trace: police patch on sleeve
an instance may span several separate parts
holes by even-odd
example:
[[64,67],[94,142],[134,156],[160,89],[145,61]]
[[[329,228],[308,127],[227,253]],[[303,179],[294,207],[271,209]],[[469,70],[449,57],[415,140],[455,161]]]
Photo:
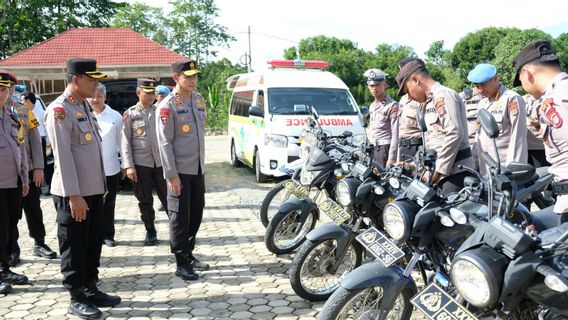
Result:
[[554,106],[554,103],[552,98],[548,98],[543,101],[541,106],[540,109],[542,114],[549,123],[555,128],[559,128],[563,125],[563,120],[559,113],[557,111]]
[[171,114],[171,112],[169,108],[161,108],[160,111],[160,119],[162,123],[162,125],[166,125]]
[[507,106],[509,110],[510,113],[515,116],[519,113],[519,106],[517,100],[518,99],[512,99],[508,104]]
[[397,117],[398,115],[399,108],[398,107],[395,103],[391,108],[390,117]]
[[441,118],[445,117],[445,116],[447,113],[444,100],[444,97],[437,97],[434,104],[435,109],[439,116]]
[[54,107],[54,117],[60,124],[65,118],[65,108],[63,107]]

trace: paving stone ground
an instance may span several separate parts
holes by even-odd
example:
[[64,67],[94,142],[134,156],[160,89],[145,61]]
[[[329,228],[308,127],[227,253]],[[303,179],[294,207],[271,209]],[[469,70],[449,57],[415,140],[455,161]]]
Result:
[[[122,303],[115,308],[102,308],[105,319],[315,319],[323,304],[306,301],[295,295],[290,286],[287,273],[292,258],[288,255],[276,257],[266,249],[263,241],[264,229],[257,216],[259,204],[266,193],[275,183],[256,184],[251,170],[247,168],[232,168],[228,162],[228,142],[226,136],[207,137],[206,204],[203,223],[199,232],[196,256],[212,265],[210,271],[200,272],[200,280],[187,282],[175,276],[175,261],[169,249],[167,217],[164,212],[156,212],[159,245],[146,247],[142,242],[146,232],[140,219],[136,200],[131,192],[121,191],[117,197],[115,227],[118,246],[111,248],[103,246],[100,271],[100,290],[122,296]],[[13,292],[6,296],[0,296],[0,319],[78,319],[67,315],[69,296],[62,286],[59,259],[49,260],[32,256],[33,242],[28,235],[25,218],[19,222],[22,263],[12,270],[29,276],[31,285],[15,286]],[[53,249],[57,248],[55,213],[50,197],[41,197],[47,234],[46,241]],[[158,202],[155,196],[155,208]]]

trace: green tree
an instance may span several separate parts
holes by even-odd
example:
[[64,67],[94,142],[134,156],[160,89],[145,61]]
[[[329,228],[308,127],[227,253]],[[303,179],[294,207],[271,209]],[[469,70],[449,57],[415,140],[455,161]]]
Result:
[[206,100],[208,113],[207,128],[226,128],[228,124],[228,111],[231,95],[231,91],[228,90],[226,80],[233,75],[246,72],[246,68],[239,65],[232,65],[230,61],[226,58],[219,61],[212,62],[204,66],[198,84],[198,91],[201,92]]
[[508,28],[503,28],[489,27],[467,34],[457,42],[452,51],[450,58],[451,66],[458,74],[461,79],[466,82],[467,73],[478,63],[492,61],[495,57],[494,49],[507,34],[512,29]]
[[162,8],[153,7],[140,3],[136,3],[124,6],[118,9],[111,21],[111,26],[119,28],[130,28],[146,37],[155,41],[163,45],[167,45],[167,28],[165,23],[166,19],[164,17]]
[[80,27],[108,27],[109,19],[117,10],[125,5],[124,3],[105,0],[78,1],[74,0],[0,0],[0,58],[4,58],[10,55],[54,36],[71,28]]
[[216,56],[218,52],[212,49],[216,47],[228,47],[229,42],[235,39],[227,33],[225,27],[217,24],[213,21],[218,15],[218,9],[214,3],[214,0],[171,0],[170,3],[173,7],[168,24],[171,29],[170,46],[176,51],[187,57],[191,57],[199,62]]
[[425,52],[426,58],[426,62],[428,62],[441,67],[448,65],[450,59],[451,51],[444,49],[444,40],[437,40],[430,44],[429,49]]
[[492,62],[496,67],[501,83],[510,88],[513,88],[513,82],[515,74],[516,73],[512,64],[514,57],[519,53],[522,48],[532,41],[542,39],[552,40],[552,38],[549,34],[537,29],[529,29],[525,30],[515,29],[511,29],[500,41],[494,50],[495,57]]
[[553,40],[553,45],[557,52],[562,68],[563,71],[568,71],[568,33],[562,33],[564,34],[560,34],[557,38]]

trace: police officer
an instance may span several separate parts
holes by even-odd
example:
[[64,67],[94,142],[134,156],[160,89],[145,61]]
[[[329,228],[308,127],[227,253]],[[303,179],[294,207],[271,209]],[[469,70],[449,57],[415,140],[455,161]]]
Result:
[[[516,162],[527,163],[527,139],[526,110],[524,102],[520,95],[513,91],[508,89],[500,83],[495,66],[489,64],[483,63],[478,65],[468,73],[468,80],[475,84],[480,93],[483,97],[479,103],[479,107],[488,110],[496,120],[500,133],[496,140],[499,158],[497,158],[493,144],[493,139],[489,138],[482,129],[477,131],[476,138],[476,153],[487,152],[495,159],[500,159],[501,164],[506,165],[512,162]],[[485,174],[488,168],[487,164],[483,163],[478,158],[478,166],[481,174]]]
[[368,69],[364,74],[367,80],[368,88],[374,99],[369,109],[372,135],[371,140],[375,146],[374,159],[376,161],[384,167],[389,164],[394,164],[396,160],[398,137],[398,103],[385,93],[387,86],[386,78],[387,74],[378,69]]
[[196,92],[198,70],[195,61],[186,59],[179,59],[172,64],[173,76],[176,85],[172,93],[163,100],[158,107],[157,131],[159,137],[160,153],[164,170],[164,175],[168,184],[168,203],[171,251],[175,255],[177,266],[175,274],[185,280],[195,280],[199,278],[193,269],[204,270],[209,269],[209,265],[200,261],[193,255],[197,235],[202,219],[205,201],[204,162],[205,148],[204,141],[206,114],[204,99],[200,94]]
[[557,200],[552,210],[560,216],[562,222],[568,221],[568,123],[564,123],[568,118],[568,73],[561,71],[559,59],[549,40],[538,40],[528,44],[518,53],[513,62],[516,73],[513,85],[521,85],[525,91],[540,101],[539,113],[540,129],[543,134],[547,159],[551,164],[549,171],[554,175],[553,190],[557,195]]
[[106,294],[100,291],[97,286],[99,263],[103,238],[103,195],[106,190],[101,147],[101,139],[98,125],[86,98],[94,96],[99,80],[107,76],[97,70],[97,65],[95,59],[71,58],[66,63],[68,85],[63,94],[50,104],[46,111],[45,118],[46,127],[53,149],[55,164],[55,170],[51,186],[51,191],[57,214],[59,248],[61,255],[61,271],[63,275],[63,287],[70,291],[71,300],[68,313],[84,318],[98,318],[103,314],[97,307],[114,306],[121,302],[120,297]]
[[428,130],[426,136],[428,148],[433,149],[437,152],[435,171],[432,176],[432,182],[439,185],[443,194],[459,191],[463,186],[463,179],[470,174],[457,166],[461,164],[469,167],[473,166],[472,154],[467,139],[467,123],[465,115],[465,108],[458,94],[453,90],[441,85],[431,77],[425,65],[417,61],[410,61],[403,66],[397,75],[396,80],[399,86],[399,96],[407,92],[411,99],[420,102]]
[[[45,243],[45,239],[46,233],[43,221],[43,213],[40,204],[41,188],[44,178],[44,163],[42,141],[39,129],[39,121],[35,117],[33,110],[35,106],[35,99],[33,104],[30,99],[25,99],[22,105],[20,97],[12,95],[11,106],[14,113],[18,114],[18,118],[21,124],[20,129],[20,135],[26,150],[29,173],[29,191],[27,196],[23,198],[23,210],[26,217],[29,234],[35,241],[33,252],[35,256],[51,259],[56,258],[56,253],[49,248]],[[19,232],[17,227],[11,240],[10,264],[14,267],[20,260],[20,248],[18,244]],[[18,80],[14,74],[7,72],[12,83],[11,92],[13,92]]]
[[158,240],[155,225],[155,211],[153,207],[153,186],[155,186],[158,196],[163,206],[167,209],[167,189],[163,174],[156,132],[156,116],[154,103],[157,83],[154,79],[138,78],[136,93],[139,99],[138,103],[127,110],[123,116],[123,126],[121,146],[121,152],[123,160],[123,167],[126,171],[126,175],[133,183],[134,193],[138,201],[139,210],[147,232],[144,241],[144,246],[157,245]]
[[527,93],[523,97],[526,106],[527,126],[528,163],[538,168],[538,167],[551,166],[546,159],[545,149],[542,134],[540,130],[540,125],[538,112],[539,106],[539,100],[534,98],[532,95]]
[[[402,162],[410,160],[414,157],[419,148],[423,143],[422,138],[422,134],[417,124],[416,117],[416,111],[420,108],[420,103],[409,98],[408,94],[404,94],[399,101],[399,117],[398,135],[399,137],[397,161]],[[398,64],[400,70],[407,62],[414,61],[423,65],[425,64],[421,59],[413,57],[407,57],[400,60]]]
[[29,189],[28,184],[28,172],[25,148],[18,137],[18,130],[21,125],[16,113],[12,112],[9,101],[11,84],[8,73],[0,72],[0,144],[2,147],[0,149],[0,262],[2,269],[0,273],[0,294],[5,294],[11,291],[11,284],[16,285],[26,284],[28,281],[28,277],[12,272],[10,269],[9,261],[10,239],[15,231],[18,221],[21,215],[22,206],[22,197],[27,195]]
[[477,89],[477,88],[472,89],[467,87],[459,94],[465,106],[466,110],[466,115],[468,127],[468,139],[470,146],[472,149],[475,142],[475,138],[477,131],[477,126],[478,122],[477,119],[478,109],[479,103],[482,97]]

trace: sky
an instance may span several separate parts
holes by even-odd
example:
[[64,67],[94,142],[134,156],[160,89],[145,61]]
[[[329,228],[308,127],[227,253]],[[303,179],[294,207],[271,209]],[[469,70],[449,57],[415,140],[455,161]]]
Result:
[[[267,60],[282,59],[284,50],[298,44],[301,39],[321,35],[351,40],[356,43],[358,47],[367,51],[374,51],[377,45],[383,43],[406,45],[412,47],[420,57],[424,57],[424,52],[428,50],[430,44],[437,40],[444,40],[446,49],[452,49],[456,42],[468,33],[490,26],[500,27],[537,28],[545,31],[555,37],[562,33],[568,32],[568,1],[496,0],[459,1],[441,0],[422,1],[412,0],[354,0],[344,1],[298,0],[275,1],[271,0],[215,0],[219,15],[214,22],[225,27],[226,31],[237,39],[227,49],[219,48],[218,58],[228,58],[233,64],[245,62],[244,54],[248,51],[248,27],[251,27],[251,57],[253,70],[265,68]],[[170,12],[171,6],[164,0],[127,0],[127,2],[142,2],[155,7],[163,7],[165,12]],[[542,7],[545,2],[549,7]]]

